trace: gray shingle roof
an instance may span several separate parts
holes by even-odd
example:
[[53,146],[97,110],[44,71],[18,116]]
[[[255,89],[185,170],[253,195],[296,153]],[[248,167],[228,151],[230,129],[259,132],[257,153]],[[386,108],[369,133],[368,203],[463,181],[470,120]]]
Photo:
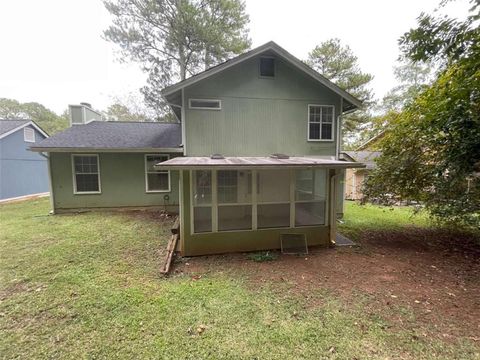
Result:
[[10,119],[0,119],[0,135],[4,134],[18,127],[30,122],[30,120]]
[[363,163],[367,165],[367,169],[374,169],[376,165],[375,163],[375,159],[381,155],[381,152],[377,151],[344,151],[344,153],[345,153],[355,161]]
[[63,148],[98,149],[139,149],[162,148],[179,148],[181,143],[181,125],[177,123],[137,122],[120,122],[94,121],[84,125],[75,125],[31,147],[33,149]]

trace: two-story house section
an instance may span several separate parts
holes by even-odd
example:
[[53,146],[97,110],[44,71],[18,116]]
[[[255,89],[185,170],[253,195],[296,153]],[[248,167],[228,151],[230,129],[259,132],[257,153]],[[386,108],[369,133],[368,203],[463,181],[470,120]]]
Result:
[[280,248],[285,240],[316,245],[333,243],[335,238],[336,208],[341,207],[341,179],[346,168],[364,165],[339,159],[342,115],[361,106],[360,102],[274,43],[270,42],[264,45],[164,89],[162,95],[178,119],[178,123],[105,122],[88,104],[70,107],[71,127],[33,147],[35,151],[47,152],[50,165],[53,211],[58,212],[81,208],[143,207],[147,205],[180,211],[180,250],[183,255],[190,255]]
[[29,150],[30,147],[48,137],[48,135],[34,122],[30,120],[18,119],[0,119],[0,199],[9,199],[27,195],[44,193],[49,191],[47,160],[42,154],[36,153]]
[[339,149],[343,114],[353,111],[361,105],[359,101],[329,81],[274,43],[270,42],[251,51],[165,89],[162,94],[181,122],[184,157],[178,157],[156,165],[157,169],[180,170],[181,252],[187,255],[280,248],[283,239],[297,237],[311,245],[334,243],[337,203],[341,202],[340,180],[345,168],[363,166],[357,163],[339,160]]

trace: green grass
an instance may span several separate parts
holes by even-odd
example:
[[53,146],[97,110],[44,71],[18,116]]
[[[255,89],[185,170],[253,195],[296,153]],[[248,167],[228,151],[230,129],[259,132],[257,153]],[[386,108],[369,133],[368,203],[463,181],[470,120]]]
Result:
[[[453,344],[419,336],[411,331],[392,331],[387,320],[368,306],[369,298],[359,295],[356,303],[347,305],[321,288],[311,292],[308,298],[282,288],[278,283],[267,283],[260,288],[249,285],[244,273],[209,272],[196,280],[185,274],[164,278],[159,276],[158,248],[165,245],[169,230],[151,217],[133,216],[127,213],[90,213],[48,216],[48,199],[0,206],[0,356],[10,359],[57,358],[111,358],[126,359],[137,358],[180,359],[376,359],[395,358],[418,359],[451,358],[478,358],[478,350],[468,341]],[[366,217],[385,215],[385,221],[395,222],[395,216],[372,208],[359,208],[349,204],[348,212],[361,212]],[[352,229],[366,224],[355,223],[349,214],[347,225]],[[382,221],[376,219],[371,221],[370,226]]]
[[416,213],[412,207],[387,207],[368,204],[360,205],[356,202],[350,201],[345,201],[345,212],[344,223],[339,226],[340,230],[347,235],[356,236],[361,232],[367,230],[400,230],[407,226],[427,227],[432,225],[426,213],[422,211]]

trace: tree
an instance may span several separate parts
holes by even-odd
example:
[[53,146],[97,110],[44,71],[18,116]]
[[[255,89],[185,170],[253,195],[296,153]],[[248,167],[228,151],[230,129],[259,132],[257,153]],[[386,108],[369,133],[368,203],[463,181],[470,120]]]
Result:
[[433,216],[438,220],[480,228],[480,29],[474,24],[478,17],[476,10],[480,5],[476,3],[471,10],[474,14],[462,22],[444,17],[439,19],[423,14],[418,18],[418,27],[405,34],[399,41],[405,56],[413,61],[437,61],[440,66],[440,72],[431,86],[417,95],[414,99],[389,126],[389,130],[381,141],[382,156],[377,159],[377,168],[367,182],[365,192],[368,198],[378,198],[386,202],[391,197],[421,201]]
[[[334,38],[323,42],[317,46],[310,52],[306,63],[328,79],[363,102],[366,109],[371,105],[373,96],[372,91],[368,86],[374,76],[361,71],[358,63],[358,59],[348,45],[342,45],[339,39]],[[344,125],[347,133],[358,129],[360,125],[368,121],[369,117],[366,111],[357,112],[344,118]]]
[[14,99],[0,98],[0,118],[9,119],[7,118],[27,119],[35,121],[36,123],[50,135],[52,135],[67,128],[69,123],[68,118],[68,114],[64,114],[60,116],[40,104],[35,102],[25,103],[21,103]]
[[113,16],[113,24],[103,33],[106,39],[119,45],[125,58],[138,62],[148,75],[147,85],[142,89],[147,104],[156,109],[165,109],[160,90],[166,86],[195,74],[202,70],[242,52],[250,46],[247,27],[249,18],[245,11],[245,3],[239,0],[104,0],[107,9]]
[[384,111],[400,111],[405,105],[407,103],[413,100],[420,92],[428,87],[432,80],[432,64],[423,62],[414,62],[410,60],[405,60],[398,65],[394,67],[394,75],[399,84],[392,89],[384,96],[380,105],[380,109]]

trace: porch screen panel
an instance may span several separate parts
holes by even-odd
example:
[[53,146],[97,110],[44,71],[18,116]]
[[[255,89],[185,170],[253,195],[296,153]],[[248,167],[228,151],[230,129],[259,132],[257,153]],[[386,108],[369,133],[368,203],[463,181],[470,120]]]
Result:
[[295,171],[295,226],[324,225],[325,223],[326,195],[327,193],[327,174],[325,169],[304,169]]
[[269,228],[286,227],[290,226],[290,170],[259,170],[257,180],[258,191],[257,200],[257,227],[260,229]]
[[199,171],[193,171],[193,177],[192,181],[193,185],[193,200],[192,198],[193,206],[193,233],[212,232],[212,171],[197,170]]
[[235,170],[219,170],[217,173],[217,196],[218,206],[217,210],[218,216],[218,231],[244,230],[248,230],[252,229],[252,196],[251,192],[252,188],[252,178],[251,171]]

